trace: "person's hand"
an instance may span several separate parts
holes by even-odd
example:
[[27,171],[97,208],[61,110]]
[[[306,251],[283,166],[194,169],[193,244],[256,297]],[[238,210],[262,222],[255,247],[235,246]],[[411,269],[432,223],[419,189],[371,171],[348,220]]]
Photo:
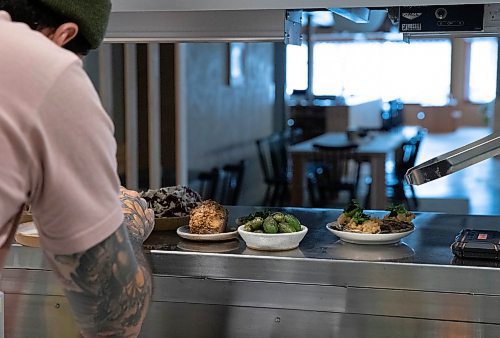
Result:
[[148,208],[146,201],[144,199],[140,198],[138,192],[121,187],[119,196],[122,203],[122,208],[124,216],[124,222],[127,226],[131,239],[136,241],[142,244],[150,235],[154,226],[154,213],[152,209]]

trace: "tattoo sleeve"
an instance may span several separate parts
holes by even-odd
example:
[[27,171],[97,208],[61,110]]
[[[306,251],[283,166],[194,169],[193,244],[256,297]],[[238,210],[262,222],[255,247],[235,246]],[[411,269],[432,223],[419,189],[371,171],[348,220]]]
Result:
[[142,247],[142,243],[150,234],[154,226],[154,214],[152,210],[147,208],[146,202],[140,198],[137,192],[122,188],[119,195],[125,219],[119,229],[105,240],[84,252],[68,255],[56,255],[45,252],[48,259],[62,283],[66,295],[72,307],[75,319],[85,337],[136,337],[139,333],[149,305],[152,291],[152,278],[145,259]]
[[85,337],[134,337],[138,335],[150,301],[151,291],[151,276],[146,266],[144,259],[137,259],[136,255],[129,240],[126,228],[123,224],[115,233],[97,245],[85,252],[71,255],[47,255],[56,272],[63,283],[64,290],[73,310],[75,319]]

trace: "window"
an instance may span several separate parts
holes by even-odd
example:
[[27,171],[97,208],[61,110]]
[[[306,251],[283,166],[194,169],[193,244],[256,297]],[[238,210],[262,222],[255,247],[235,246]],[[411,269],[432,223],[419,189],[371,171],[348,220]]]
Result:
[[307,61],[308,56],[307,45],[298,46],[292,45],[287,45],[286,66],[286,84],[287,88],[286,90],[288,95],[292,94],[293,90],[306,90],[308,81],[308,59]]
[[[442,105],[447,103],[450,95],[451,67],[451,42],[447,40],[412,40],[409,44],[401,41],[319,42],[314,45],[313,88],[313,95],[335,95],[348,96],[379,97],[386,101],[396,98],[400,98],[406,103],[414,103]],[[297,63],[299,52],[291,50],[288,46],[287,80],[301,78],[305,75],[300,69],[302,63],[307,68],[307,48],[303,46],[301,64]],[[287,83],[288,93],[292,89],[299,89],[295,83]],[[305,76],[305,87],[307,87],[307,70]]]
[[475,38],[470,40],[470,53],[469,74],[468,91],[467,96],[470,101],[476,103],[485,103],[493,101],[496,96],[497,68],[497,54],[498,44],[496,38]]

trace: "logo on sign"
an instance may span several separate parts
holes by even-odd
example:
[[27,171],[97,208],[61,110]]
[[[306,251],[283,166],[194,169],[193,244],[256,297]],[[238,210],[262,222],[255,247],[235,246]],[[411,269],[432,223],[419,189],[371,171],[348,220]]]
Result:
[[402,13],[402,16],[407,19],[409,20],[413,20],[421,16],[422,15],[421,11],[420,13],[412,12],[408,12],[406,13]]
[[[401,26],[401,30],[404,31],[421,31],[421,23],[414,23],[412,24],[402,24]],[[438,177],[441,177],[441,174],[440,176],[438,172]]]

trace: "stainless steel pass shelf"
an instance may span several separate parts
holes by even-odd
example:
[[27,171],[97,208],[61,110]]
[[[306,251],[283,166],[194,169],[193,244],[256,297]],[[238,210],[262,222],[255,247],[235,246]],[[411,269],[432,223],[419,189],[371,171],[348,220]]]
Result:
[[[172,233],[155,233],[146,244],[162,250],[152,250],[148,255],[153,269],[155,286],[152,306],[143,330],[142,337],[337,337],[404,337],[408,336],[429,337],[453,336],[453,332],[464,332],[463,337],[475,337],[474,332],[481,332],[481,337],[496,337],[500,320],[496,314],[500,304],[497,282],[500,272],[495,262],[456,262],[449,248],[459,230],[464,227],[500,230],[499,218],[422,213],[415,219],[416,231],[397,245],[376,247],[343,244],[325,229],[325,225],[339,216],[341,210],[313,209],[284,209],[298,217],[310,230],[298,249],[284,252],[262,252],[247,249],[241,240],[214,244],[187,242]],[[67,306],[53,275],[44,263],[39,250],[20,247],[15,247],[4,271],[1,288],[6,294],[6,312],[10,319],[22,323],[24,318],[19,309],[38,315],[43,314],[51,300],[56,300],[63,308]],[[248,207],[228,207],[232,222],[237,218],[259,209]],[[25,326],[13,328],[7,325],[9,337],[28,337],[32,332]],[[63,314],[51,308],[51,320],[62,320]],[[73,337],[69,328],[66,337]]]

